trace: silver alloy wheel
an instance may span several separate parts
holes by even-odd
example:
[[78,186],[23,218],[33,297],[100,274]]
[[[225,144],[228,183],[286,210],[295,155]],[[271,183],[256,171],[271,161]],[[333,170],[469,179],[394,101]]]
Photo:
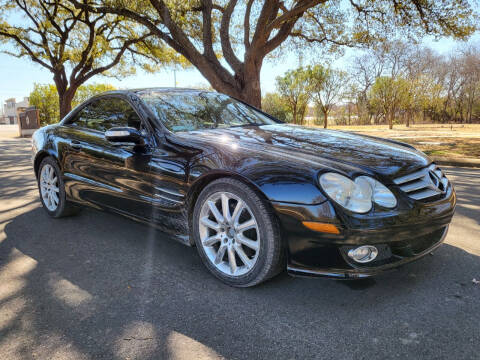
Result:
[[59,202],[59,194],[58,179],[56,175],[53,167],[49,164],[45,164],[41,170],[40,181],[40,189],[42,198],[45,205],[49,211],[54,211],[57,209]]
[[237,196],[231,193],[225,192],[218,192],[211,195],[203,204],[200,212],[199,227],[200,237],[204,252],[209,260],[218,270],[227,275],[236,277],[243,275],[251,270],[257,261],[260,248],[260,233],[257,222],[252,212],[246,203]]

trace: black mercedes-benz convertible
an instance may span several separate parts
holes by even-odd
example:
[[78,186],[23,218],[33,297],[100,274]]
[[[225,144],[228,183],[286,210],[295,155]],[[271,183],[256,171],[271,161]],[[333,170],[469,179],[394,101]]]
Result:
[[455,207],[456,199],[453,187],[440,168],[425,155],[409,145],[395,141],[337,131],[323,130],[286,124],[238,100],[219,93],[198,90],[153,88],[110,92],[92,98],[70,112],[60,123],[39,129],[33,136],[33,163],[42,202],[47,214],[56,218],[71,214],[81,205],[114,212],[151,224],[187,245],[196,247],[202,260],[211,273],[229,285],[243,287],[252,286],[270,278],[286,268],[290,274],[308,276],[327,276],[341,279],[366,277],[420,258],[441,244],[447,232]]

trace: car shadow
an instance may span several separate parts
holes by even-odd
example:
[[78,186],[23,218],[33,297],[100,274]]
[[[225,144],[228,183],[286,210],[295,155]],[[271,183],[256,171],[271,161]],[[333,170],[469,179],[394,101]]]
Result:
[[[29,357],[33,347],[48,359],[66,344],[83,356],[94,358],[151,358],[174,357],[202,352],[208,357],[261,358],[293,358],[298,350],[304,358],[318,356],[318,351],[333,349],[337,358],[351,358],[355,351],[344,346],[344,339],[349,338],[370,344],[360,355],[378,357],[376,346],[388,346],[402,356],[406,350],[403,337],[416,347],[416,336],[428,336],[430,329],[442,329],[445,337],[451,336],[458,321],[464,325],[477,320],[467,313],[479,305],[470,279],[478,275],[479,257],[447,243],[430,256],[372,279],[357,281],[293,278],[284,273],[257,287],[246,289],[228,287],[211,276],[203,266],[195,250],[174,241],[150,227],[106,213],[86,209],[77,216],[57,220],[49,218],[41,208],[35,208],[11,219],[5,227],[5,238],[0,244],[0,286],[11,287],[0,293],[0,313],[8,312],[12,304],[20,304],[9,320],[0,324],[0,346],[9,341],[15,343],[22,336],[30,337],[15,350],[21,357]],[[456,340],[468,350],[474,345],[466,338]],[[445,345],[435,344],[441,352]]]

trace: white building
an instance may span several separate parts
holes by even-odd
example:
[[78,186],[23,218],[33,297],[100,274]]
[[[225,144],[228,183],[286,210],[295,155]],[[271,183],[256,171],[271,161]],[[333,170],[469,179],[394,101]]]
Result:
[[22,101],[16,102],[16,98],[12,98],[5,100],[5,103],[3,107],[3,123],[10,124],[18,124],[18,113],[25,108],[29,106],[29,97],[24,97]]

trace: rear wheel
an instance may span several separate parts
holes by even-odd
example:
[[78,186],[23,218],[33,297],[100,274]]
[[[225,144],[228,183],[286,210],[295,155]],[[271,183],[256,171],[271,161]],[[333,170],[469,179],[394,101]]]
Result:
[[63,181],[60,175],[61,173],[56,161],[52,157],[47,157],[40,163],[38,174],[38,185],[42,204],[47,213],[51,216],[55,218],[71,215],[77,212],[77,208],[76,208],[66,200],[65,191]]
[[280,272],[283,267],[283,250],[277,222],[267,204],[249,187],[238,180],[225,178],[214,181],[205,188],[200,195],[195,206],[193,217],[194,237],[198,251],[206,267],[219,279],[231,286],[246,287],[255,285],[268,279]]

